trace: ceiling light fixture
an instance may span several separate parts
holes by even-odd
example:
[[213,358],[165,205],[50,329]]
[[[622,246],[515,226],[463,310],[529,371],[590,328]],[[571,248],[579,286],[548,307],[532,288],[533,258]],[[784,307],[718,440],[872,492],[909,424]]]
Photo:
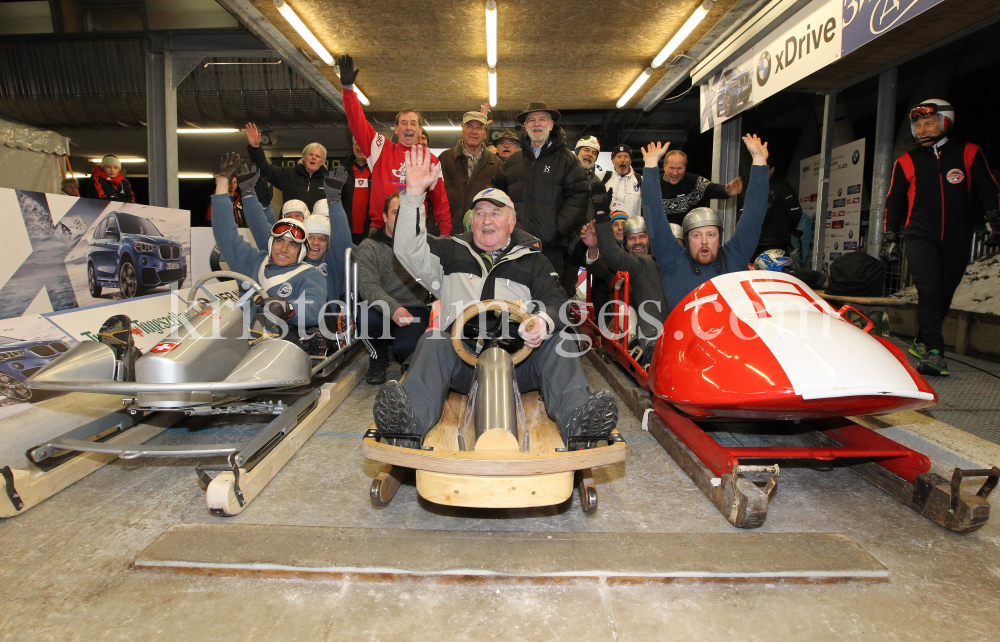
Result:
[[214,175],[209,173],[178,173],[177,176],[180,179],[209,179],[214,178]]
[[650,77],[654,70],[652,67],[647,67],[620,99],[617,101],[616,106],[619,108],[623,107],[635,94]]
[[427,125],[422,128],[425,131],[461,131],[463,126],[459,125]]
[[309,45],[313,49],[323,62],[330,66],[334,64],[333,57],[329,52],[319,41],[284,0],[273,0],[274,5],[282,16]]
[[[130,157],[119,157],[118,160],[122,163],[145,163],[146,159],[142,158]],[[103,159],[101,158],[89,158],[88,161],[94,163],[101,163]]]
[[713,6],[713,0],[705,0],[688,19],[681,28],[654,59],[651,66],[655,69],[660,67],[666,60],[682,43],[691,33],[695,28],[706,16]]
[[177,128],[177,134],[209,134],[232,133],[237,133],[242,130],[235,128]]
[[487,0],[485,12],[486,22],[487,57],[488,69],[488,82],[489,104],[491,107],[495,107],[497,103],[497,72],[496,68],[497,62],[497,6],[495,0]]
[[651,66],[646,68],[625,93],[617,102],[616,107],[623,108],[642,86],[651,76],[654,70],[660,67],[667,59],[683,42],[693,31],[698,24],[702,21],[713,6],[714,0],[704,0],[667,44],[653,60]]

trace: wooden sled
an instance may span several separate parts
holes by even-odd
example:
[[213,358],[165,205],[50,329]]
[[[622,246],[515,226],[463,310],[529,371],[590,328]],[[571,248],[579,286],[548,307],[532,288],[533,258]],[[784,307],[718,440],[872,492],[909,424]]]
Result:
[[[583,450],[567,449],[557,425],[547,416],[542,400],[537,392],[518,395],[513,383],[513,397],[520,397],[516,425],[492,426],[485,430],[475,420],[476,408],[483,408],[483,394],[494,400],[506,394],[485,384],[469,396],[453,392],[448,397],[439,422],[427,433],[420,449],[395,446],[377,440],[374,423],[363,439],[364,457],[387,464],[370,486],[373,507],[383,508],[391,501],[407,469],[416,470],[416,488],[422,498],[441,505],[484,508],[518,508],[556,505],[568,500],[576,487],[580,490],[581,507],[590,516],[597,510],[597,493],[591,469],[624,461],[627,446],[618,431],[614,430],[608,444]],[[455,323],[452,342],[461,358],[475,366],[477,360],[461,346],[461,328],[468,319],[483,311],[508,312],[513,321],[524,321],[517,306],[493,299],[468,308]],[[513,377],[513,365],[525,357],[530,350],[519,350],[512,358],[499,347],[487,347],[478,358],[477,373],[486,361],[492,362],[493,376],[481,380],[496,381],[501,370],[509,380]]]

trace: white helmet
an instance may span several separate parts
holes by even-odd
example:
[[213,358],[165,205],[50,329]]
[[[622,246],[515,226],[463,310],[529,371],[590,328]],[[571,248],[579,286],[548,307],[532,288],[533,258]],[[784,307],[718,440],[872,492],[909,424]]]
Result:
[[912,107],[909,111],[909,117],[912,137],[917,140],[916,126],[916,122],[918,118],[931,116],[937,114],[940,120],[942,134],[938,139],[944,137],[954,125],[955,119],[955,110],[952,104],[944,100],[935,98],[926,100],[919,104]]
[[330,236],[331,232],[331,227],[329,217],[319,214],[314,214],[308,217],[307,217],[304,223],[309,235],[313,235],[316,234]]
[[322,216],[329,217],[329,205],[326,199],[320,198],[322,199],[317,200],[313,207],[312,215],[317,215]]
[[599,141],[596,137],[592,136],[587,136],[580,139],[576,144],[575,149],[578,149],[582,147],[589,147],[595,149],[599,154],[600,150],[600,145]]
[[294,242],[299,244],[300,248],[297,262],[301,262],[306,256],[308,249],[307,243],[309,234],[308,230],[304,224],[295,219],[282,218],[271,227],[270,234],[268,240],[268,258],[271,254],[275,238],[287,237]]
[[285,201],[281,210],[281,219],[288,218],[288,214],[297,212],[302,214],[304,218],[310,214],[310,211],[308,207],[303,201],[296,199],[290,199],[292,200]]

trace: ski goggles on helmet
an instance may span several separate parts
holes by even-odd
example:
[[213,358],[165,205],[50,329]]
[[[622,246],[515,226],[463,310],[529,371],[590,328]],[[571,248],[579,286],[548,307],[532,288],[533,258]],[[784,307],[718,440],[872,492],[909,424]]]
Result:
[[939,106],[933,103],[925,103],[912,107],[909,113],[909,120],[914,123],[918,118],[929,117],[940,113],[939,110]]
[[287,237],[292,241],[299,244],[305,243],[308,235],[305,228],[295,222],[290,222],[282,220],[275,223],[272,227],[270,233],[271,237],[276,238]]

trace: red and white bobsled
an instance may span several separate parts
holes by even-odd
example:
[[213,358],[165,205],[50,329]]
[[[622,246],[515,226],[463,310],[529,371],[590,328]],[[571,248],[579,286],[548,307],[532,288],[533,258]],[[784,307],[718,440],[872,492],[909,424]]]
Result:
[[648,377],[651,392],[692,417],[722,417],[752,419],[799,419],[883,414],[926,407],[938,403],[934,391],[895,345],[863,330],[848,321],[803,282],[787,274],[765,271],[749,271],[718,276],[696,288],[676,306],[664,324],[662,338],[658,340]]

